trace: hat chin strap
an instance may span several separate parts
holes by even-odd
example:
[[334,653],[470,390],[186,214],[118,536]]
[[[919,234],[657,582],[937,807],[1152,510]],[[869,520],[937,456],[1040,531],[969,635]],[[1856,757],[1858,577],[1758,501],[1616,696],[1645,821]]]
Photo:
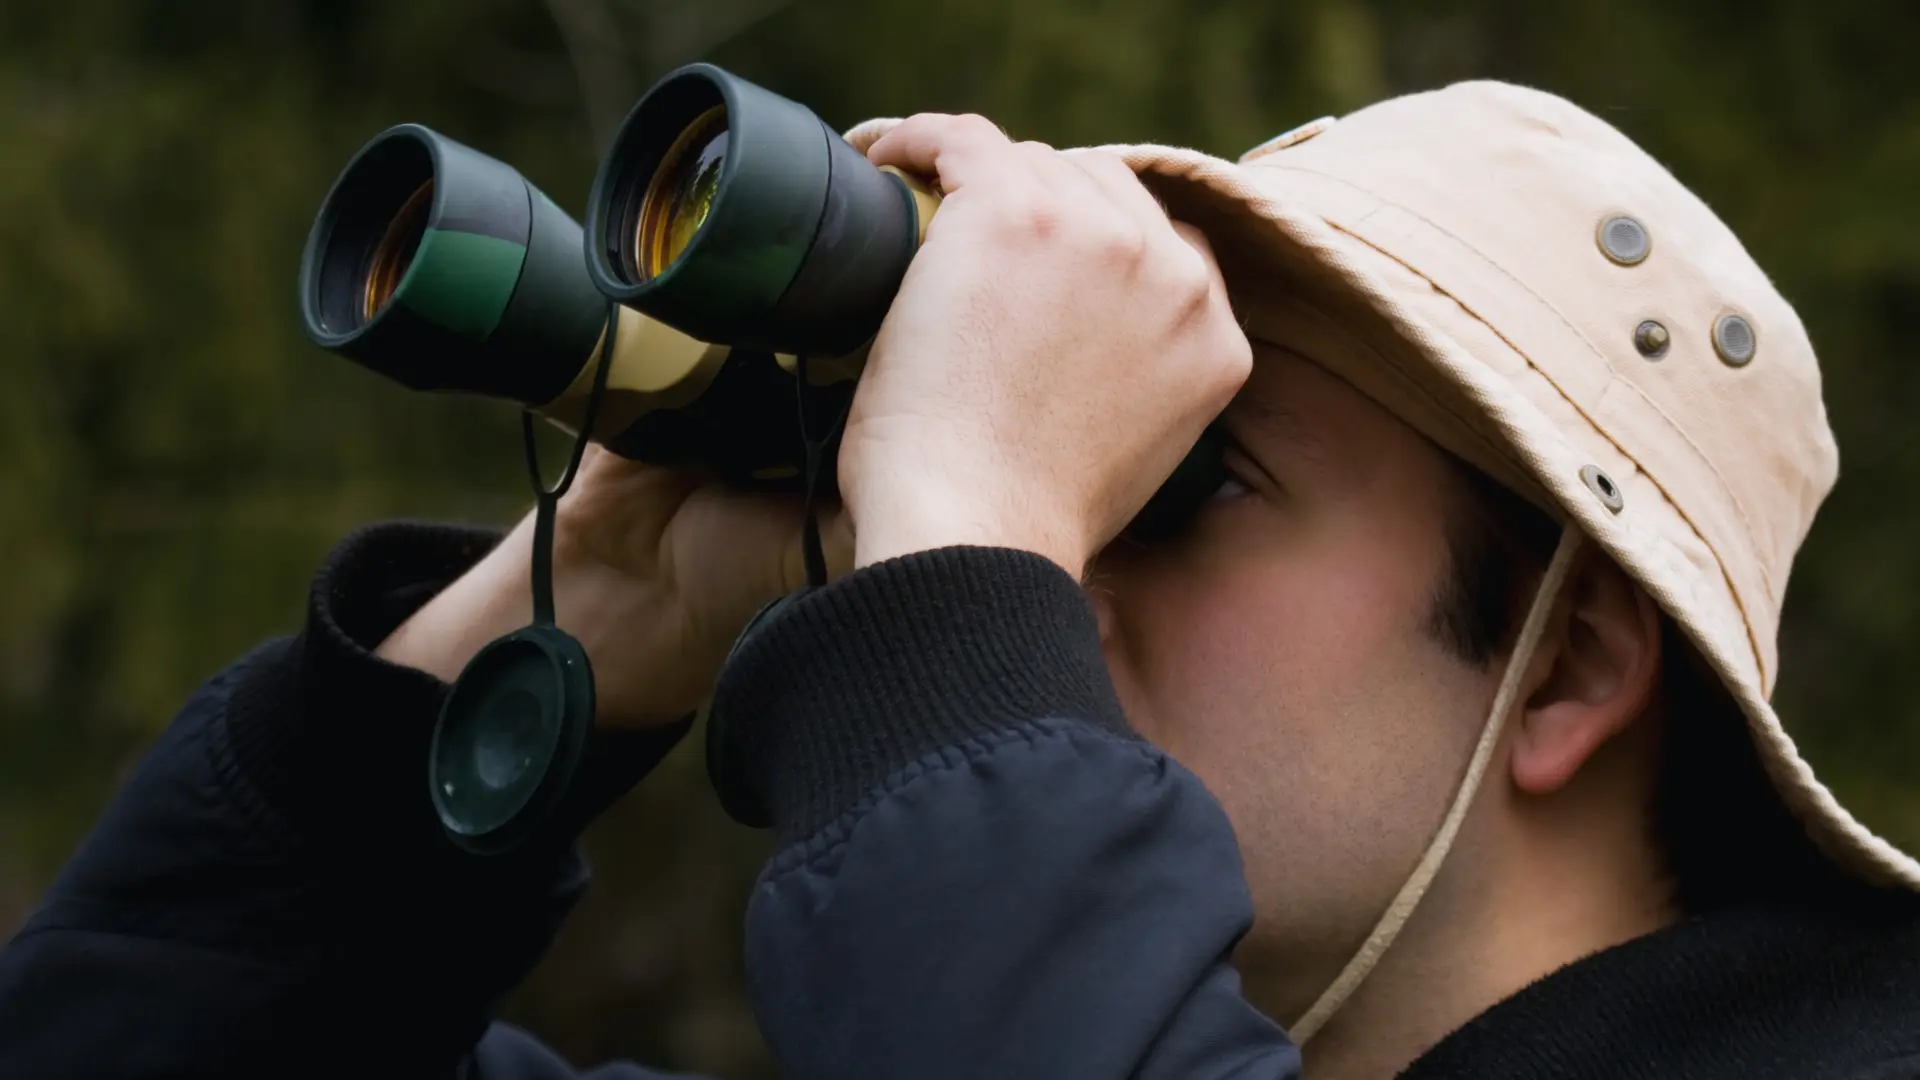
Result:
[[1358,952],[1312,1006],[1289,1029],[1289,1037],[1302,1046],[1319,1031],[1371,971],[1404,926],[1432,882],[1455,839],[1500,737],[1520,683],[1544,632],[1549,613],[1565,581],[1583,538],[1576,525],[1565,526],[1554,554],[1540,582],[1465,775],[1442,824],[1413,871]]

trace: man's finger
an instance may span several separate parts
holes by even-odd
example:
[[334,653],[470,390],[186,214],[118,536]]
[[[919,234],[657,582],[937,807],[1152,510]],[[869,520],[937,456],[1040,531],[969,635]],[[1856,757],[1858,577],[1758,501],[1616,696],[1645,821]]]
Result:
[[923,112],[907,119],[870,146],[867,157],[876,165],[897,167],[910,174],[937,179],[943,193],[949,197],[970,184],[997,183],[1021,177],[1031,179],[1030,167],[1003,130],[978,114],[956,115]]

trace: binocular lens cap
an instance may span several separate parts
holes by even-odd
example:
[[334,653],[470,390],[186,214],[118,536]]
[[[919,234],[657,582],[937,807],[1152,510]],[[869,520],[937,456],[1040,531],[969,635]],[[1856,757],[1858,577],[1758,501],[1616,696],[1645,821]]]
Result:
[[547,818],[579,762],[596,713],[594,689],[589,661],[581,644],[555,626],[535,624],[494,641],[478,653],[456,681],[445,702],[433,737],[429,770],[433,804],[448,835],[459,846],[482,855],[501,852],[517,846]]

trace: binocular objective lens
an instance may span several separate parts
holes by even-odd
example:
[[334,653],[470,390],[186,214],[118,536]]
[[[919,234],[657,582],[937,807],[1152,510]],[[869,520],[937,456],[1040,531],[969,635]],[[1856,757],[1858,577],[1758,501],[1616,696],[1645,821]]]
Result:
[[729,141],[725,106],[716,106],[699,116],[675,141],[650,182],[643,202],[635,237],[639,266],[633,268],[639,280],[649,280],[667,271],[686,249],[708,217],[717,196]]
[[373,250],[366,273],[362,320],[370,320],[380,312],[393,296],[411,265],[425,232],[433,197],[433,182],[429,180],[416,189],[396,213]]

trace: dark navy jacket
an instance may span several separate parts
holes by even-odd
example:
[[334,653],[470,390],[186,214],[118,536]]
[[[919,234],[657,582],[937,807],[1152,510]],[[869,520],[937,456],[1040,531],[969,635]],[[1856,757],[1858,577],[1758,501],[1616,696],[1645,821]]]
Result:
[[[974,549],[936,552],[869,569],[810,596],[742,650],[717,698],[739,722],[745,768],[774,817],[782,848],[757,881],[745,929],[754,1009],[784,1075],[798,1078],[1287,1077],[1298,1057],[1281,1032],[1243,1000],[1226,955],[1251,922],[1234,836],[1220,808],[1191,775],[1126,730],[1105,673],[1091,616],[1071,578],[1035,555]],[[525,1034],[488,1021],[491,1008],[536,962],[588,877],[570,841],[494,860],[462,854],[439,838],[423,782],[427,734],[444,687],[428,675],[378,662],[368,650],[493,542],[487,533],[387,525],[349,539],[317,578],[304,632],[261,648],[209,682],[185,707],[0,959],[0,1078],[407,1076],[529,1080],[575,1074]],[[610,798],[645,773],[685,730],[604,738],[595,750]],[[591,1077],[653,1077],[633,1065],[602,1065]]]
[[[1127,730],[1102,662],[1094,622],[1075,581],[1039,557],[1009,551],[949,548],[870,568],[807,596],[743,647],[719,689],[744,785],[770,809],[781,843],[750,899],[746,955],[754,1012],[787,1078],[1280,1080],[1298,1075],[1299,1057],[1282,1032],[1245,1002],[1226,958],[1252,918],[1233,832],[1196,778]],[[316,580],[303,632],[264,646],[210,681],[184,708],[0,958],[0,1079],[313,1076],[556,1080],[576,1073],[530,1037],[489,1020],[496,1003],[534,964],[588,879],[571,838],[598,809],[643,776],[686,731],[599,736],[593,758],[598,796],[548,844],[493,859],[464,855],[441,839],[423,783],[428,732],[445,687],[427,675],[374,660],[368,650],[493,543],[491,534],[407,525],[372,528],[341,545]],[[1909,905],[1879,920],[1763,910],[1689,921],[1566,967],[1476,1018],[1414,1064],[1405,1077],[1887,1077],[1920,1075],[1920,922]],[[607,1080],[658,1077],[635,1064],[606,1064],[585,1075]]]

